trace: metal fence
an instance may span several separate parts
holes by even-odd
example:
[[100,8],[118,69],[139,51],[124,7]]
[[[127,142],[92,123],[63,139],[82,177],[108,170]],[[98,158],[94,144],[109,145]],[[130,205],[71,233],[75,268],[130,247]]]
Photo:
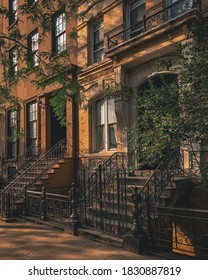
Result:
[[204,259],[208,259],[208,210],[190,209],[182,208],[160,207],[152,207],[150,213],[151,211],[151,218],[150,223],[151,233],[149,237],[150,242],[154,251],[161,250],[173,253],[177,253],[197,258]]

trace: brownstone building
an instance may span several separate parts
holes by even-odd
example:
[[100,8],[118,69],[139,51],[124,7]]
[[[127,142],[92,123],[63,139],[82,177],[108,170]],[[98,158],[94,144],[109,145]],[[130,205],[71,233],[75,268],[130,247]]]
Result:
[[[68,18],[63,6],[55,5],[50,17],[53,27],[41,41],[40,38],[43,33],[42,27],[37,22],[27,19],[27,14],[20,12],[20,6],[25,2],[21,0],[2,1],[2,7],[6,7],[13,14],[7,18],[1,18],[1,32],[5,34],[12,33],[17,26],[26,39],[23,44],[27,44],[30,49],[30,62],[34,68],[43,62],[39,60],[38,53],[50,51],[53,56],[51,61],[46,60],[48,64],[60,59],[62,64],[68,65],[71,78],[75,77],[75,71],[79,82],[83,88],[81,94],[83,98],[83,102],[77,113],[71,99],[66,102],[66,126],[61,126],[51,107],[50,101],[52,92],[61,86],[53,82],[42,90],[33,85],[34,73],[28,73],[25,79],[10,88],[14,95],[23,101],[20,109],[16,110],[8,107],[5,114],[5,127],[1,127],[5,133],[0,132],[5,140],[1,146],[1,154],[6,159],[14,159],[32,146],[38,146],[43,153],[55,146],[60,140],[65,138],[70,148],[67,155],[70,174],[63,173],[55,185],[69,185],[71,181],[75,179],[75,158],[97,157],[101,161],[118,151],[128,152],[128,140],[127,130],[135,120],[138,115],[134,98],[126,97],[123,85],[127,85],[135,91],[139,91],[150,77],[156,80],[162,75],[171,80],[177,77],[176,69],[177,61],[175,54],[175,43],[186,41],[186,36],[194,21],[198,20],[208,12],[208,1],[179,0],[181,1],[167,0],[97,1],[92,4],[82,2],[77,10],[80,15],[84,11],[84,16],[76,21]],[[20,58],[15,43],[10,42],[9,47],[10,68],[14,76],[20,68],[26,64],[25,58]],[[166,71],[158,65],[161,59],[171,61],[171,67]],[[27,6],[28,10],[39,5],[38,1],[28,1]],[[71,40],[69,34],[75,27],[77,31],[77,40]],[[114,89],[112,98],[106,98],[106,91],[109,87]],[[17,139],[11,137],[16,133],[17,129],[22,132],[23,136]],[[64,58],[58,56],[65,52],[69,55]]]
[[[128,139],[127,128],[130,128],[136,119],[138,114],[135,101],[133,97],[127,97],[123,85],[130,87],[136,92],[140,90],[150,78],[156,81],[162,75],[168,80],[172,80],[177,78],[177,61],[175,52],[177,43],[184,43],[191,27],[194,22],[201,19],[202,14],[206,15],[208,7],[207,1],[203,1],[145,0],[132,1],[101,1],[92,7],[84,20],[80,20],[77,25],[78,37],[78,65],[80,70],[78,74],[79,82],[83,85],[85,97],[84,105],[88,105],[79,111],[79,143],[80,157],[87,153],[99,158],[108,157],[116,151],[127,151],[130,139]],[[106,87],[114,88],[114,93],[112,98],[107,100],[106,95]],[[169,61],[172,66],[165,71],[160,65],[161,60]],[[87,4],[80,7],[81,10],[85,10]],[[88,111],[84,108],[88,106]]]
[[[152,79],[160,86],[161,75],[167,81],[177,80],[177,67],[176,44],[186,42],[188,33],[194,23],[208,16],[208,0],[112,0],[80,1],[76,11],[81,17],[67,17],[67,6],[53,1],[54,7],[46,13],[43,5],[41,8],[52,28],[44,30],[38,21],[34,21],[27,18],[28,13],[20,13],[20,5],[25,3],[23,0],[1,0],[2,7],[8,8],[12,15],[7,18],[1,17],[0,33],[11,34],[18,27],[24,37],[20,47],[15,41],[7,43],[9,68],[12,79],[5,81],[1,67],[1,86],[7,82],[12,93],[21,100],[21,107],[6,107],[3,123],[1,127],[0,150],[4,163],[2,170],[6,181],[3,193],[19,193],[26,187],[39,189],[43,186],[52,192],[64,192],[81,173],[79,184],[80,206],[80,224],[124,238],[131,230],[137,239],[133,246],[140,250],[141,241],[144,235],[135,209],[140,207],[140,214],[143,219],[145,231],[153,225],[156,239],[159,222],[158,215],[148,216],[147,205],[156,206],[162,195],[166,196],[165,206],[178,203],[183,199],[182,207],[189,207],[182,189],[187,187],[187,178],[178,181],[180,197],[175,186],[173,198],[167,197],[166,188],[175,177],[178,168],[175,164],[173,155],[156,173],[154,178],[144,183],[144,178],[139,182],[126,177],[126,161],[129,165],[127,153],[133,140],[128,134],[128,130],[138,117],[136,101],[130,91],[138,93],[144,89],[148,81]],[[81,102],[80,106],[69,93],[64,110],[67,124],[62,126],[52,108],[51,101],[54,91],[59,91],[71,81],[78,82],[81,86]],[[167,228],[163,227],[165,234],[169,231],[169,243],[172,250],[186,250],[193,255],[193,245],[185,234],[189,225],[185,225],[185,230],[180,230],[183,223],[176,224],[168,221]],[[34,70],[41,66],[46,80],[52,80],[43,88],[34,86],[35,71],[27,71],[23,79],[15,83],[19,70],[27,66],[27,61]],[[63,65],[67,70],[66,81],[61,83],[54,79]],[[189,151],[184,150],[184,160],[179,169],[189,168],[191,163]],[[41,6],[38,0],[33,0],[26,3],[27,11]],[[184,233],[186,244],[180,248],[175,240],[180,238]],[[78,200],[72,199],[74,219],[77,223],[75,207]],[[29,52],[26,60],[21,54],[25,45]],[[194,221],[188,209],[184,221]],[[161,65],[161,61],[169,61],[169,67],[165,70]],[[134,220],[131,212],[132,204],[134,204]],[[170,215],[162,210],[161,217]],[[72,38],[71,33],[76,29],[76,36]],[[59,70],[55,73],[51,70],[54,67]],[[17,131],[21,137],[16,137]],[[59,61],[59,68],[55,66]],[[98,163],[102,163],[97,170]],[[127,183],[128,178],[131,182]]]
[[[5,120],[4,127],[1,126],[1,138],[4,137],[4,142],[1,146],[1,152],[5,163],[4,172],[8,178],[17,168],[21,174],[21,169],[18,162],[22,161],[21,168],[25,163],[26,159],[37,157],[44,154],[58,144],[62,139],[66,139],[67,147],[67,152],[64,157],[64,162],[62,167],[57,170],[55,178],[49,176],[44,185],[49,185],[53,188],[59,185],[65,186],[69,186],[74,179],[74,160],[73,127],[74,125],[72,101],[67,100],[65,112],[66,120],[66,126],[62,126],[58,121],[50,104],[51,96],[54,90],[58,90],[61,86],[56,82],[50,83],[44,89],[37,88],[37,84],[32,81],[38,78],[33,71],[29,71],[29,67],[34,69],[38,69],[42,67],[42,73],[45,73],[47,78],[51,77],[55,75],[49,68],[47,70],[47,65],[53,65],[58,62],[65,65],[68,69],[69,79],[73,79],[74,71],[72,66],[77,64],[76,49],[76,42],[71,42],[69,32],[75,27],[72,16],[70,20],[66,20],[66,10],[63,3],[59,4],[54,1],[49,9],[37,1],[10,0],[1,1],[1,8],[9,9],[9,16],[1,16],[1,34],[10,37],[12,33],[19,32],[21,35],[21,44],[14,40],[5,40],[6,48],[2,47],[9,66],[10,80],[5,81],[3,74],[3,63],[1,66],[1,84],[9,83],[8,87],[11,93],[20,100],[20,107],[18,108],[7,106],[5,113]],[[43,30],[44,18],[41,25],[37,15],[35,20],[31,19],[33,13],[38,13],[38,9],[42,9],[42,15],[47,13],[48,19],[46,30]],[[27,68],[28,70],[24,79],[18,79],[19,73]],[[50,58],[41,56],[44,52],[49,54]]]
[[[12,17],[2,18],[1,32],[5,34],[12,33],[17,26],[25,36],[24,44],[28,44],[30,50],[30,62],[33,67],[38,67],[41,62],[37,53],[48,52],[54,56],[50,61],[44,58],[48,64],[60,59],[62,64],[68,65],[71,78],[75,77],[75,71],[82,88],[83,102],[77,113],[71,99],[66,102],[66,126],[61,126],[51,107],[50,101],[52,92],[61,86],[53,82],[42,90],[33,85],[34,73],[27,73],[26,78],[10,89],[14,95],[22,100],[22,107],[16,111],[8,107],[5,114],[5,127],[1,125],[1,140],[6,139],[1,146],[1,154],[6,160],[15,158],[24,152],[32,146],[38,146],[43,153],[50,150],[62,139],[66,139],[70,148],[67,155],[70,174],[63,173],[55,185],[69,185],[71,181],[75,179],[74,160],[77,156],[84,160],[91,157],[97,158],[101,162],[117,151],[127,152],[130,139],[128,139],[127,130],[138,116],[134,97],[127,97],[123,86],[126,85],[137,93],[150,78],[158,79],[162,75],[171,80],[177,78],[176,68],[175,43],[186,41],[186,36],[194,21],[198,20],[207,13],[208,7],[207,1],[201,1],[183,0],[179,1],[169,0],[96,1],[92,4],[84,3],[79,5],[78,14],[84,12],[84,16],[75,23],[75,19],[67,18],[63,6],[55,5],[50,16],[54,28],[47,32],[47,36],[40,40],[43,31],[37,21],[26,20],[28,15],[21,12],[19,7],[25,2],[20,0],[2,1],[2,7],[6,7],[12,13]],[[9,57],[11,64],[11,70],[14,74],[27,63],[24,58],[18,57],[19,53],[14,42],[9,43]],[[159,65],[160,60],[171,61],[171,68],[166,71]],[[38,1],[28,1],[27,6],[28,10],[39,5]],[[76,27],[77,33],[77,40],[70,39],[70,32]],[[24,136],[11,140],[18,128]],[[108,87],[113,88],[113,96],[106,98],[106,91]],[[66,52],[68,56],[64,58],[58,56]]]

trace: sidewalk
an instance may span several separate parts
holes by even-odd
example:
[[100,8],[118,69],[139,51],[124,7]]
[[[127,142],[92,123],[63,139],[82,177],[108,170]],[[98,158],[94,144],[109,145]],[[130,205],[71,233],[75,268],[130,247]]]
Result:
[[159,257],[143,255],[139,255],[125,251],[121,249],[85,239],[81,237],[72,236],[58,229],[22,220],[10,223],[6,223],[0,220],[0,260],[153,260],[160,259]]

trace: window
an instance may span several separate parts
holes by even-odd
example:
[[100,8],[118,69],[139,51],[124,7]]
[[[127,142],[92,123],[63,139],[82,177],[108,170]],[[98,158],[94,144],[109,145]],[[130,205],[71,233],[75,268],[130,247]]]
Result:
[[53,47],[53,52],[55,53],[59,53],[65,50],[66,48],[66,20],[65,13],[63,12],[56,14],[53,19],[53,34],[52,38],[53,42],[52,41]]
[[115,109],[114,99],[113,98],[108,100],[104,99],[98,100],[95,104],[95,151],[109,150],[117,148],[116,132],[117,130],[117,122],[116,118]]
[[35,31],[28,36],[28,42],[29,54],[28,59],[29,57],[29,63],[33,64],[31,65],[33,66],[37,66],[39,64],[38,51],[38,32],[37,30]]
[[[167,18],[170,19],[178,16],[179,15],[184,13],[191,9],[192,9],[192,0],[185,0],[181,2],[181,1],[178,3],[175,2],[178,2],[178,0],[166,0],[167,6],[167,7],[171,6],[170,7],[167,11]],[[173,5],[175,3],[177,4]]]
[[146,12],[146,5],[145,0],[134,0],[129,3],[129,19],[128,17],[129,26],[131,27],[130,32],[130,37],[133,37],[139,34],[143,31],[143,19]]
[[8,154],[8,158],[11,158],[16,157],[17,153],[17,111],[15,110],[11,110],[9,111],[8,112]]
[[34,145],[32,146],[37,146],[37,102],[33,102],[28,104],[28,110],[27,129],[27,146]]
[[103,21],[97,21],[93,26],[93,46],[93,59],[92,63],[99,62],[97,61],[102,61],[104,58],[104,30]]
[[13,80],[17,74],[18,68],[18,52],[16,47],[12,47],[14,48],[10,49],[9,53],[9,57],[10,69],[9,68],[10,72],[10,80]]
[[9,25],[13,24],[17,19],[17,12],[18,4],[18,0],[9,0]]

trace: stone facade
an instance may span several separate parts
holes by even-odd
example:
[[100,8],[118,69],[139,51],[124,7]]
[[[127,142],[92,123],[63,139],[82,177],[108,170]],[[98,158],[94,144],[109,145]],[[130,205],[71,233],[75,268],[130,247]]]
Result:
[[[176,44],[185,41],[188,32],[194,22],[200,20],[202,13],[206,14],[208,1],[202,1],[201,13],[198,6],[191,6],[191,0],[187,10],[178,10],[176,15],[172,16],[173,11],[167,5],[174,2],[158,0],[134,1],[109,0],[100,2],[91,9],[84,19],[79,21],[77,26],[78,34],[78,64],[81,70],[78,74],[78,78],[83,87],[84,105],[79,111],[79,150],[81,155],[84,151],[94,156],[103,156],[110,155],[116,151],[128,151],[128,141],[126,133],[126,129],[130,127],[135,120],[137,115],[136,105],[134,99],[130,97],[126,98],[121,84],[126,84],[136,92],[141,85],[151,77],[156,77],[162,75],[176,74],[177,59],[175,54]],[[110,148],[110,142],[99,148],[95,141],[101,141],[98,129],[105,130],[107,137],[103,134],[104,141],[109,142],[109,137],[108,124],[102,124],[104,128],[98,123],[96,114],[101,114],[96,107],[99,100],[105,99],[106,91],[106,85],[114,88],[113,95],[115,104],[116,126],[116,147]],[[99,20],[103,22],[103,56],[99,62],[94,62],[92,56],[93,56],[94,32],[93,27]],[[135,31],[130,27],[133,5],[137,5],[142,12],[139,15],[143,19],[138,24]],[[171,61],[171,67],[166,71],[158,65],[161,60]],[[183,9],[184,6],[186,1],[181,1]],[[185,151],[185,159],[188,155]],[[86,8],[81,6],[81,10]]]

